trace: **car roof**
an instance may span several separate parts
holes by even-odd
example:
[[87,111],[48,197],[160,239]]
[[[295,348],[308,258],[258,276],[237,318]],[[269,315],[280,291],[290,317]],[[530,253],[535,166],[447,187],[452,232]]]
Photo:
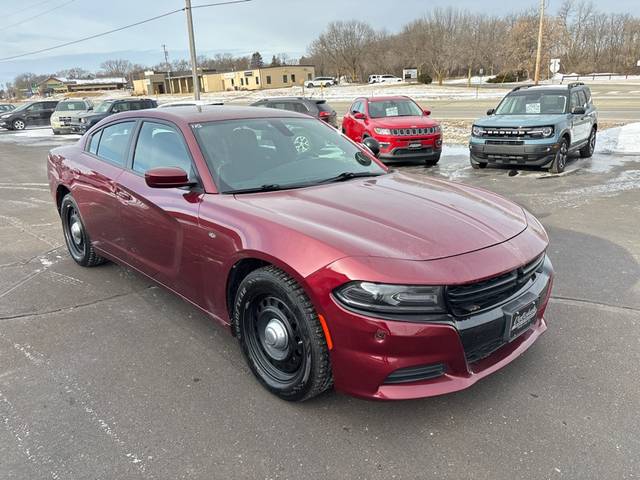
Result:
[[311,118],[307,115],[286,110],[261,108],[262,107],[238,106],[220,106],[208,105],[206,106],[183,106],[166,109],[153,109],[130,111],[118,114],[117,118],[140,117],[162,119],[179,123],[191,123],[262,118]]
[[366,100],[372,102],[382,101],[395,100],[403,100],[410,99],[411,101],[410,97],[403,95],[390,95],[386,96],[382,96],[362,97]]

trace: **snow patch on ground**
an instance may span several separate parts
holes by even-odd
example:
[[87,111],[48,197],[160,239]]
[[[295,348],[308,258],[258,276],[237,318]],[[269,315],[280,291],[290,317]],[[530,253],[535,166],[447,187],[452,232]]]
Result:
[[605,153],[609,153],[621,155],[640,155],[640,122],[637,122],[624,125],[620,127],[611,128],[598,133],[597,140],[596,152]]
[[0,142],[6,142],[28,144],[49,145],[60,145],[75,141],[81,138],[81,135],[74,134],[66,135],[54,135],[52,129],[48,128],[38,128],[28,129],[21,131],[2,132],[0,135]]

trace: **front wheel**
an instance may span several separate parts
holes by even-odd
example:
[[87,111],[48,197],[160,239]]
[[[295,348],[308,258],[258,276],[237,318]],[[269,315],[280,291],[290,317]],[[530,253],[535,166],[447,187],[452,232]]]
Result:
[[582,148],[581,148],[579,153],[582,158],[588,158],[592,156],[595,150],[596,142],[596,129],[597,128],[593,127],[590,134],[587,144]]
[[12,126],[14,130],[24,130],[26,127],[26,123],[24,120],[20,119],[17,119],[13,121]]
[[483,169],[487,167],[487,163],[481,163],[475,162],[472,160],[470,160],[470,163],[473,169]]
[[425,165],[428,166],[434,166],[439,162],[441,155],[439,154],[425,160]]
[[568,142],[566,138],[563,138],[557,151],[554,159],[549,169],[550,173],[561,173],[565,170],[568,152]]
[[86,267],[92,267],[106,262],[106,260],[95,252],[80,215],[77,204],[71,194],[67,194],[63,199],[61,203],[60,212],[65,240],[69,252],[74,261],[80,265]]
[[320,394],[332,385],[332,379],[328,347],[319,319],[312,304],[299,284],[284,272],[272,265],[251,272],[240,284],[234,307],[233,326],[248,365],[261,384],[268,390],[283,399],[290,401],[302,401]]

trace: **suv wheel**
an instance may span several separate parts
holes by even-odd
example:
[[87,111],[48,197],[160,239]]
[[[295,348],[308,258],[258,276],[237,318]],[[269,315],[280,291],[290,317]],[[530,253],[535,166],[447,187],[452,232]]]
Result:
[[20,119],[17,119],[12,122],[12,126],[14,130],[24,130],[26,127],[26,123],[25,121]]
[[487,167],[487,163],[479,163],[475,162],[472,160],[470,160],[470,163],[473,169],[483,169]]
[[559,148],[549,170],[552,173],[561,173],[565,170],[568,152],[568,142],[566,138],[563,138]]
[[439,162],[441,155],[439,154],[425,160],[425,166],[434,166]]
[[595,150],[596,140],[596,129],[597,128],[593,127],[590,134],[587,144],[580,150],[580,156],[583,158],[588,158],[592,156]]

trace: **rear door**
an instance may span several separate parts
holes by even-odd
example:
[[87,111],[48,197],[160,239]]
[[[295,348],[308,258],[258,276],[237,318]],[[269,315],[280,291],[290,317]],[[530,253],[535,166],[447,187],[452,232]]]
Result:
[[198,236],[198,210],[203,191],[197,188],[151,188],[145,182],[144,173],[151,168],[173,166],[183,168],[195,182],[199,182],[190,152],[180,130],[173,124],[157,120],[145,120],[140,123],[129,166],[120,177],[117,185],[120,207],[124,242],[127,249],[127,262],[138,269],[176,291],[196,301],[193,295],[199,288],[200,277],[196,274],[200,259],[198,255],[199,249],[191,244]]
[[85,150],[81,154],[81,161],[71,167],[76,179],[73,185],[73,194],[93,243],[96,247],[120,259],[124,259],[124,245],[121,233],[121,225],[119,212],[120,200],[117,196],[116,182],[123,171],[127,159],[135,121],[124,121],[108,125],[92,133],[87,141]]
[[[572,145],[576,145],[582,143],[587,139],[590,132],[590,118],[587,113],[581,114],[572,114],[572,125],[571,129],[572,133]],[[582,107],[586,108],[586,98],[584,94],[581,90],[573,90],[571,93],[570,100],[571,112],[576,107]]]

